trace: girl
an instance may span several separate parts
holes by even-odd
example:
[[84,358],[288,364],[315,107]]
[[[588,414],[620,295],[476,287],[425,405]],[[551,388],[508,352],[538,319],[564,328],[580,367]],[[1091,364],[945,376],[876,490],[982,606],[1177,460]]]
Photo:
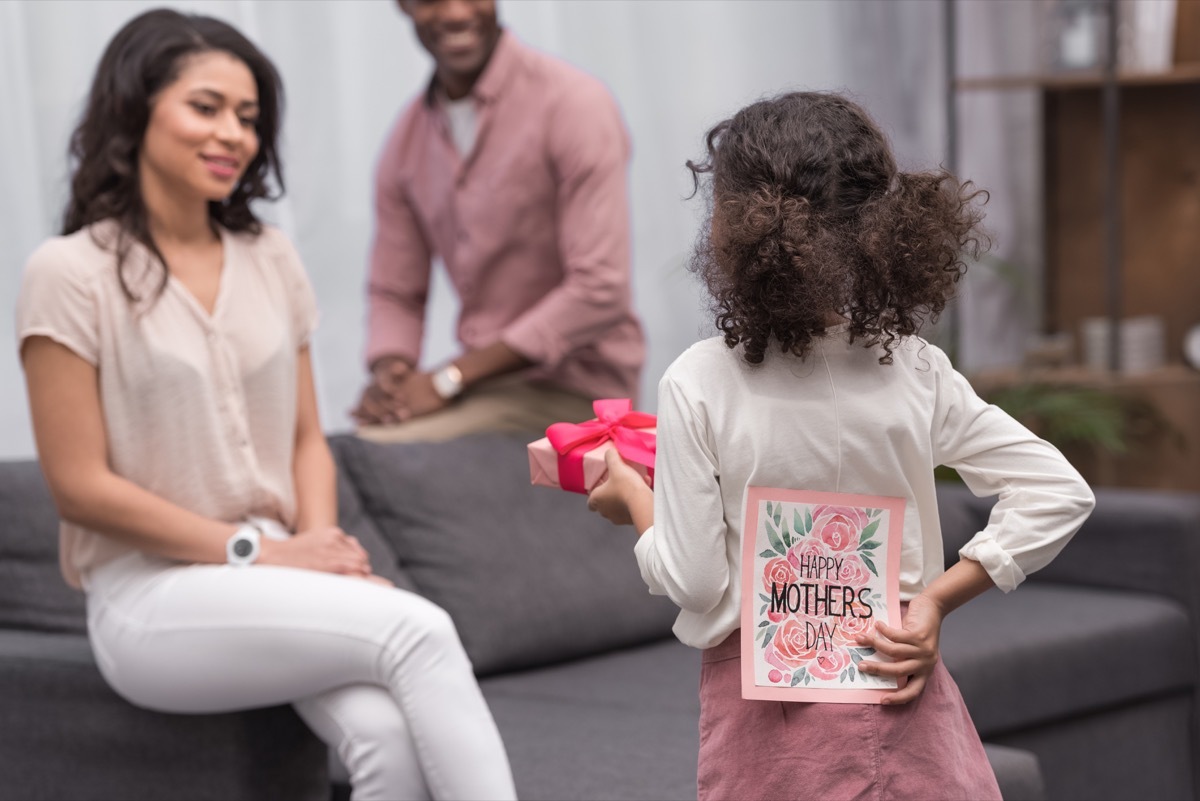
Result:
[[[610,452],[610,478],[589,497],[589,506],[616,523],[633,523],[641,534],[634,552],[651,593],[666,594],[681,608],[674,630],[681,641],[703,650],[698,787],[701,799],[802,798],[999,799],[998,786],[957,689],[937,657],[943,616],[994,585],[1007,592],[1059,552],[1093,507],[1091,490],[1056,450],[976,395],[940,350],[915,336],[923,322],[941,312],[964,269],[961,252],[980,249],[978,194],[945,172],[900,173],[883,134],[862,109],[837,94],[793,93],[750,105],[708,132],[706,162],[688,165],[695,178],[711,177],[711,218],[692,264],[711,292],[721,336],[695,344],[673,363],[660,382],[656,489],[652,494],[638,474]],[[741,699],[739,637],[742,504],[747,485],[906,498],[899,591],[907,609],[901,628],[880,624],[859,640],[895,661],[863,660],[860,671],[910,678],[881,705],[776,703]],[[1000,495],[988,526],[960,551],[961,560],[944,572],[933,471],[940,463],[956,468],[976,494]]]
[[76,162],[62,235],[43,244],[28,261],[18,308],[19,339],[40,461],[62,518],[62,567],[67,581],[87,592],[89,633],[102,674],[116,691],[137,705],[170,712],[217,712],[289,702],[348,767],[355,799],[515,797],[504,748],[449,618],[432,604],[373,577],[364,549],[336,526],[335,469],[318,420],[309,348],[316,317],[313,293],[295,251],[282,234],[257,220],[250,201],[268,196],[270,180],[282,187],[276,143],[281,109],[281,80],[271,62],[235,29],[213,18],[156,10],[137,17],[116,34],[103,55],[71,149]]

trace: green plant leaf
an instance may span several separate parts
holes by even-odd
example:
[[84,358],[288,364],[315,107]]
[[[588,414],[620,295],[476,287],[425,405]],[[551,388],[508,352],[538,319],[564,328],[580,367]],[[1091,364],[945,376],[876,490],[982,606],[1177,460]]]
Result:
[[813,520],[810,507],[805,509],[805,520],[804,529],[805,535],[810,534],[812,530],[814,521]]
[[775,553],[777,552],[765,550],[759,554],[759,557],[764,558],[773,558],[779,554]]
[[877,577],[879,576],[879,573],[870,557],[863,553],[860,557],[864,563],[873,574]]
[[805,529],[804,522],[801,517],[798,509],[795,509],[793,513],[793,527],[798,537],[802,537],[807,535],[807,530]]
[[873,550],[881,545],[881,543],[877,541],[873,540],[861,543],[859,547],[860,550]]
[[772,518],[776,526],[779,527],[781,524],[781,520],[782,504],[776,504]]
[[769,604],[772,599],[766,595],[760,592],[758,595],[759,599]]
[[769,518],[773,518],[773,505],[772,501],[768,500],[765,505],[766,516]]
[[763,621],[759,623],[758,628],[762,628],[767,626],[769,625],[769,621]]
[[766,629],[762,646],[764,650],[768,647],[777,629],[777,626],[773,625]]

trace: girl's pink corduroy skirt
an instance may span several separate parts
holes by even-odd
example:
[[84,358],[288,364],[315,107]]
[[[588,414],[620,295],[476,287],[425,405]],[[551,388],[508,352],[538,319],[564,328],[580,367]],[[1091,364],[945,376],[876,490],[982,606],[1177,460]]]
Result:
[[698,783],[700,801],[818,800],[909,801],[1000,801],[1000,792],[981,742],[954,681],[939,661],[922,694],[907,705],[823,704],[752,701],[741,699],[740,631],[735,631],[724,642],[703,652]]

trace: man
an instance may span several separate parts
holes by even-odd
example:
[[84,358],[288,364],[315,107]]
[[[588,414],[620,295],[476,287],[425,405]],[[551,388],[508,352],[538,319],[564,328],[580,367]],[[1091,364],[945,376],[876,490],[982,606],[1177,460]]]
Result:
[[[498,25],[494,0],[399,0],[436,67],[430,85],[401,115],[386,144],[376,174],[376,229],[370,265],[367,361],[372,377],[354,413],[364,437],[381,441],[442,440],[482,430],[543,430],[552,421],[590,419],[592,398],[635,396],[645,348],[641,327],[631,309],[628,187],[629,139],[612,96],[599,81],[564,63],[526,47]],[[433,256],[441,256],[462,304],[456,332],[463,352],[434,371],[417,369]]]

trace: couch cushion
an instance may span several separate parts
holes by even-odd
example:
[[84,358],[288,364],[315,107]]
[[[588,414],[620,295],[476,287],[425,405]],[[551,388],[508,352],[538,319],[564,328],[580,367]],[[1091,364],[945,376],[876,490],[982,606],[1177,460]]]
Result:
[[699,706],[700,653],[673,639],[552,667],[486,679],[480,683],[508,750],[519,797],[531,801],[542,799],[663,799],[696,799]]
[[368,553],[372,569],[375,574],[389,580],[398,587],[413,592],[417,591],[412,579],[400,565],[390,546],[386,543],[375,524],[362,508],[358,492],[347,476],[345,469],[339,469],[337,483],[339,528],[355,537]]
[[1181,605],[1160,596],[1050,584],[1025,584],[1006,596],[993,589],[946,617],[940,641],[944,662],[956,680],[979,731],[983,737],[1077,716],[1123,703],[1194,687],[1196,680],[1195,634]]
[[231,713],[182,715],[160,713],[133,706],[111,690],[99,672],[85,636],[0,630],[0,763],[3,767],[0,801],[23,799],[203,799],[306,799],[322,801],[330,796],[324,744],[313,735],[289,705]]
[[441,443],[378,444],[347,436],[330,438],[336,454],[358,491],[365,511],[374,521],[421,593],[450,612],[478,674],[541,665],[668,636],[677,611],[665,598],[650,596],[640,577],[632,550],[635,539],[632,529],[614,527],[587,510],[583,496],[530,485],[526,438],[507,434],[483,434]]
[[58,518],[55,507],[37,462],[32,460],[0,462],[0,628],[10,628],[81,633],[86,630],[85,596],[66,585],[60,573],[58,558]]

